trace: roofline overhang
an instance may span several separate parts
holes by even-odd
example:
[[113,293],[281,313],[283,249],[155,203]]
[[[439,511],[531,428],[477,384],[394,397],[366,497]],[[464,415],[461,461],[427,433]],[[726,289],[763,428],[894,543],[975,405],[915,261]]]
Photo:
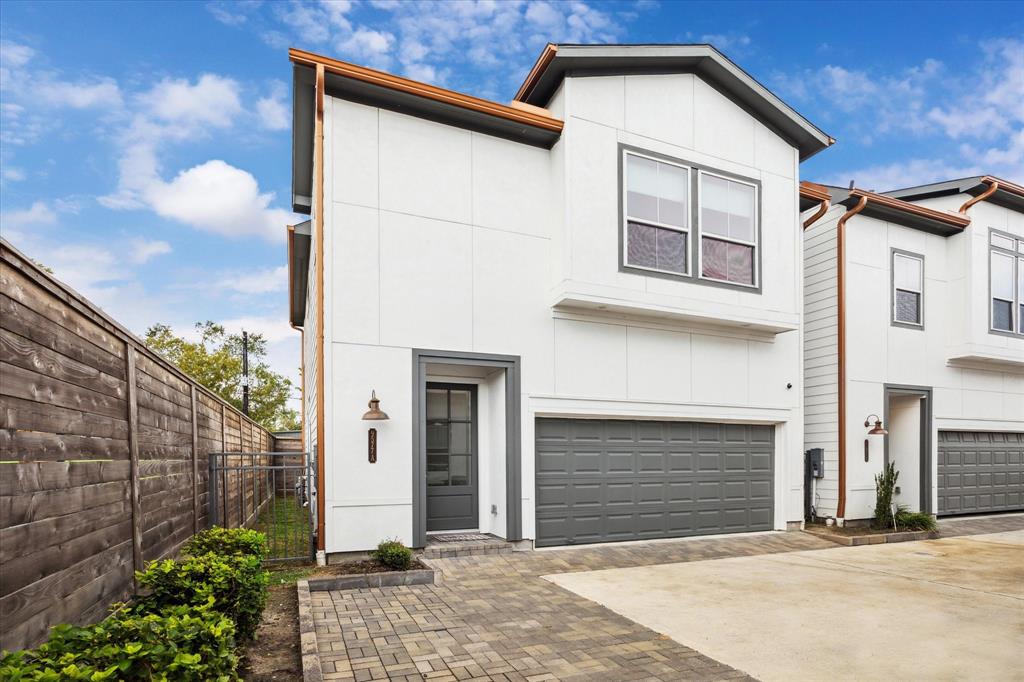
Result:
[[293,328],[304,328],[307,294],[311,231],[311,221],[307,221],[294,225],[287,226],[289,322]]
[[309,215],[312,203],[312,166],[314,117],[314,71],[318,66],[324,69],[326,93],[335,97],[382,108],[543,148],[550,148],[560,137],[564,123],[543,109],[523,103],[503,104],[298,49],[291,48],[288,56],[293,65],[293,156],[292,195],[293,211]]
[[695,73],[782,137],[799,150],[802,161],[835,143],[834,139],[818,128],[710,44],[681,45],[647,44],[621,45],[585,45],[567,44],[557,45],[548,43],[542,51],[517,93],[514,100],[545,107],[566,75],[583,76],[638,74]]
[[833,191],[834,202],[850,208],[858,204],[862,198],[867,200],[861,213],[867,216],[899,224],[911,228],[946,237],[961,233],[970,225],[971,219],[965,215],[932,209],[886,195],[855,188],[846,193],[840,200]]
[[[989,193],[985,200],[989,202],[1024,214],[1024,186],[1017,183],[990,175],[976,176],[894,190],[883,193],[887,196],[909,201],[964,194],[976,197]],[[992,185],[996,185],[996,191],[990,192]]]
[[800,208],[801,212],[805,211],[820,205],[824,202],[832,200],[832,195],[826,186],[806,181],[801,181],[799,186]]

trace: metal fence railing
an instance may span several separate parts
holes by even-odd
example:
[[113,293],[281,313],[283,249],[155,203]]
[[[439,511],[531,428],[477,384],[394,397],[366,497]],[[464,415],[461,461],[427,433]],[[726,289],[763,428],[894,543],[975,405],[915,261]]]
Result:
[[219,452],[209,454],[209,524],[229,528],[246,527],[265,533],[268,544],[268,562],[309,561],[315,557],[315,514],[313,499],[315,468],[308,452],[261,452],[255,453]]

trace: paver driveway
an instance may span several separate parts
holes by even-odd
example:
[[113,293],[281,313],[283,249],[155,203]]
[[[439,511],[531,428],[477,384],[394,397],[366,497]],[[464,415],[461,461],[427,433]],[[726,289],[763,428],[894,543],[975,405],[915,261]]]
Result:
[[[833,548],[833,543],[808,534],[791,532],[627,545],[617,545],[435,560],[446,576],[442,585],[311,593],[321,663],[325,679],[454,679],[705,680],[742,678],[746,675],[541,577],[545,575]],[[943,535],[991,532],[1023,527],[1022,517],[943,523]]]

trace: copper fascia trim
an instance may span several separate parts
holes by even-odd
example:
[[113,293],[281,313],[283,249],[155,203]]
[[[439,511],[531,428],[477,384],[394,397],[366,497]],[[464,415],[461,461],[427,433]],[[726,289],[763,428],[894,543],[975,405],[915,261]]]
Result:
[[1024,197],[1024,186],[1017,184],[1013,182],[991,176],[986,176],[982,178],[982,182],[989,183],[998,183],[1000,190]]
[[845,518],[846,490],[846,349],[845,263],[845,227],[848,220],[866,207],[869,197],[863,194],[856,205],[848,210],[839,220],[837,226],[837,293],[838,343],[837,354],[838,376],[838,487],[837,518]]
[[799,188],[799,193],[802,198],[820,202],[819,208],[813,215],[803,222],[803,229],[807,229],[811,225],[819,219],[828,211],[831,206],[831,195],[829,191],[826,187],[807,181],[801,181]]
[[963,215],[923,207],[906,201],[859,189],[853,189],[848,196],[855,198],[863,198],[873,203],[932,220],[938,221],[960,229],[966,228],[971,222],[970,218]]
[[316,317],[317,323],[315,345],[317,364],[316,394],[317,398],[317,482],[317,549],[323,552],[325,548],[325,503],[324,486],[326,449],[325,440],[324,396],[325,392],[324,341],[324,207],[324,106],[325,66],[319,63],[314,65],[316,70],[315,91],[314,168],[314,222],[316,246]]
[[448,104],[465,109],[490,115],[517,123],[555,132],[562,132],[563,122],[558,119],[442,88],[380,71],[296,49],[292,47],[289,51],[289,59],[296,64],[319,68],[331,73],[363,82]]
[[528,96],[547,67],[557,54],[558,46],[549,42],[543,50],[529,73],[517,92],[513,99],[516,101],[522,101]]
[[983,181],[989,184],[989,188],[987,189],[979,195],[968,200],[959,208],[959,213],[963,215],[967,215],[967,211],[975,204],[983,201],[988,198],[1000,188],[999,182],[990,178],[984,178]]

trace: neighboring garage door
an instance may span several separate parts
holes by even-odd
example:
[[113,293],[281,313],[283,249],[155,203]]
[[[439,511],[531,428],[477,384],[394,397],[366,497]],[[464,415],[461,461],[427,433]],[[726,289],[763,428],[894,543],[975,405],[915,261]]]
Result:
[[672,422],[538,418],[536,424],[537,546],[546,546],[647,539],[772,529],[773,516],[773,426]]
[[1024,510],[1024,433],[940,431],[938,449],[938,515],[949,515]]

